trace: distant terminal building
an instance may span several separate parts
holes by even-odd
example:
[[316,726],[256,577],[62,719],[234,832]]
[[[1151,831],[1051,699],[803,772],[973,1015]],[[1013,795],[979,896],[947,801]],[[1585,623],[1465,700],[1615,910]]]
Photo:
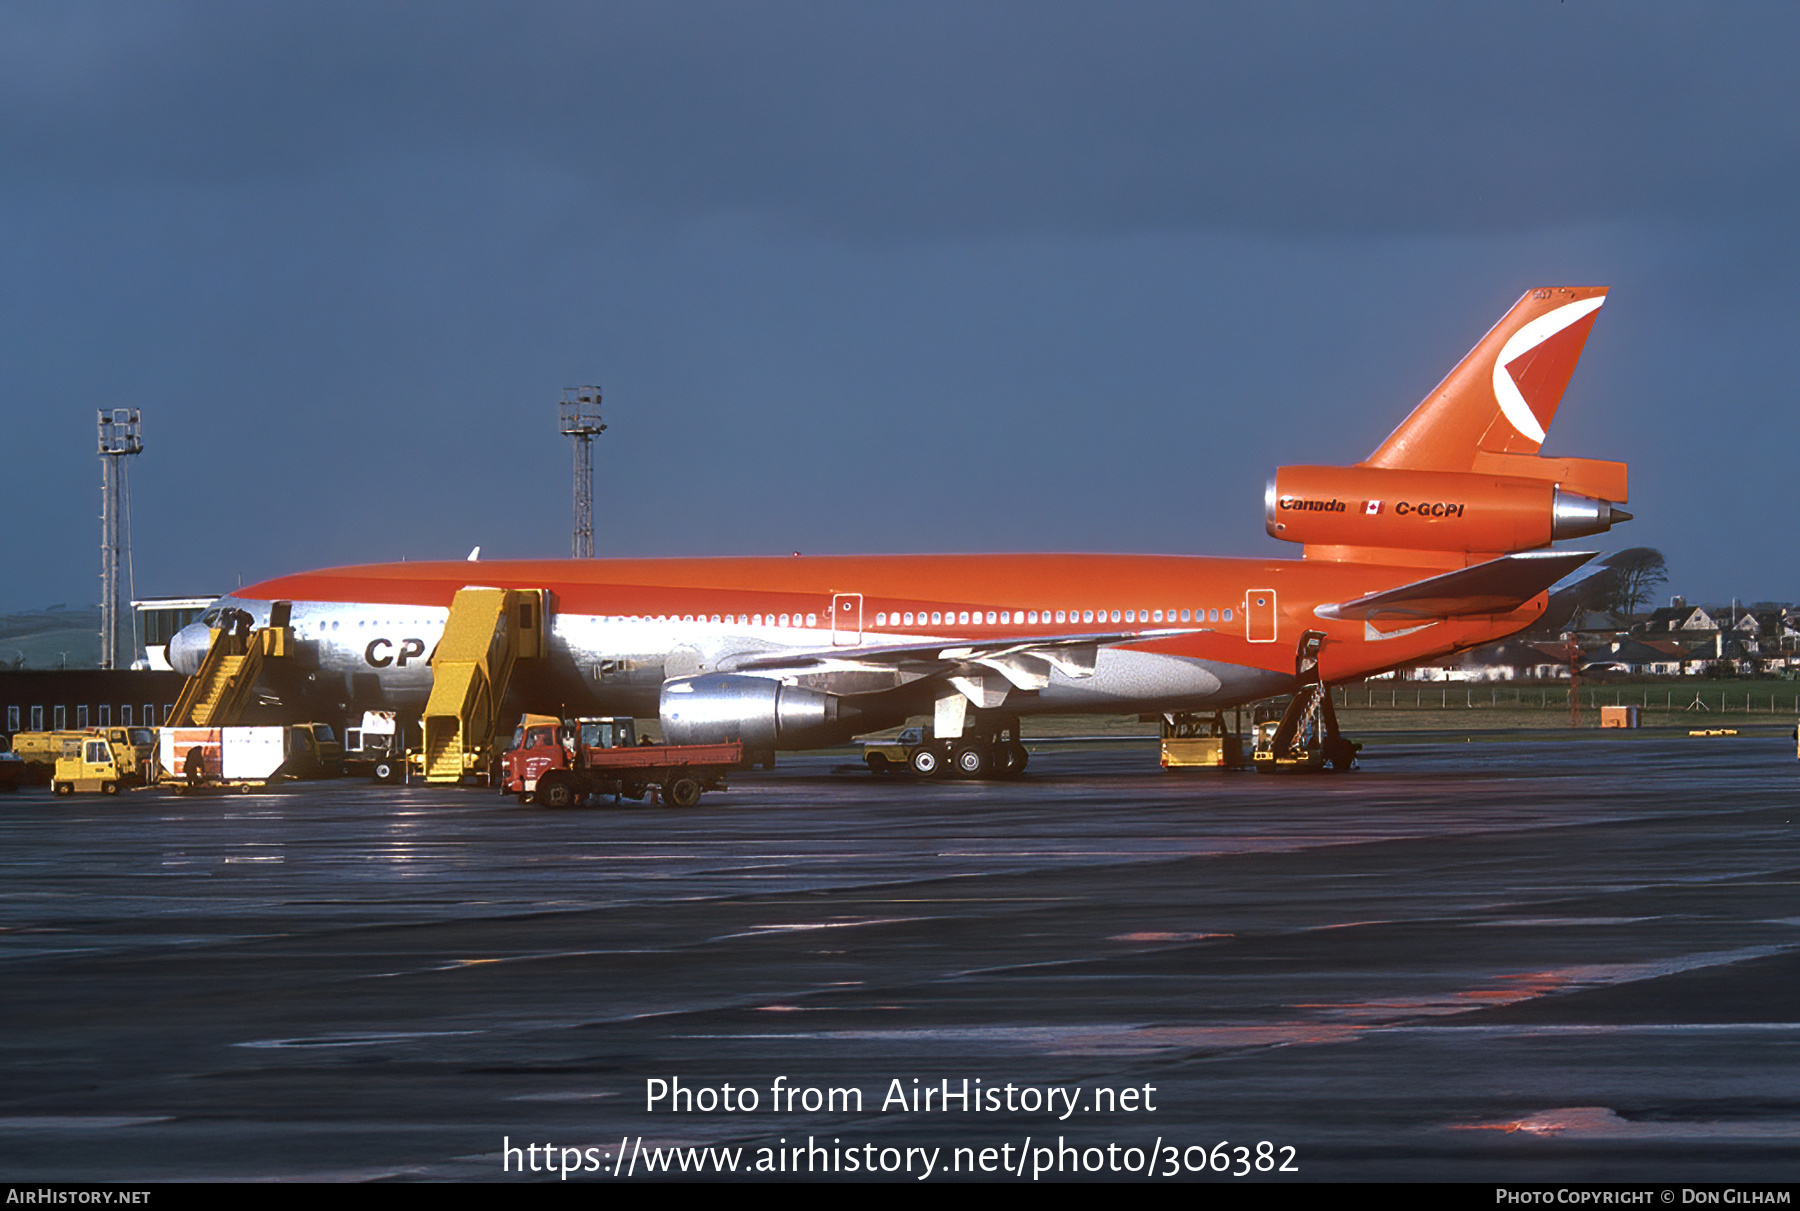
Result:
[[158,597],[135,600],[131,603],[137,623],[136,629],[141,641],[133,668],[168,672],[172,667],[167,658],[167,644],[179,630],[200,617],[201,613],[217,599],[217,595],[200,597]]
[[9,736],[22,731],[64,730],[116,726],[157,726],[166,721],[186,681],[179,673],[82,669],[78,670],[0,670],[0,728]]

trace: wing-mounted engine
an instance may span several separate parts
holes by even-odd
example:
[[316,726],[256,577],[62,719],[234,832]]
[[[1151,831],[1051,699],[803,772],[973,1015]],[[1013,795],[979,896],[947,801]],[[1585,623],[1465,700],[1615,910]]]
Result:
[[667,681],[661,690],[659,711],[664,739],[669,744],[708,744],[738,741],[749,751],[822,747],[846,740],[857,730],[860,713],[835,695],[763,677],[729,674],[707,674]]
[[1265,500],[1267,532],[1277,538],[1304,544],[1453,552],[1509,553],[1537,549],[1555,541],[1602,533],[1631,516],[1611,501],[1576,492],[1550,480],[1474,472],[1436,471],[1359,466],[1346,467],[1298,466],[1280,468],[1269,482]]

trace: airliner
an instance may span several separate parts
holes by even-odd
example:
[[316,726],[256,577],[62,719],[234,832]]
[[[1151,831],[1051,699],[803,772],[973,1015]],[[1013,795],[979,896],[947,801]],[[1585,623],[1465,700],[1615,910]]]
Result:
[[1511,636],[1543,618],[1550,588],[1593,557],[1551,544],[1603,533],[1628,518],[1625,464],[1539,453],[1607,291],[1603,286],[1530,289],[1366,460],[1350,466],[1282,466],[1270,480],[1265,499],[1267,533],[1302,547],[1300,559],[1088,554],[752,557],[409,562],[336,568],[279,577],[232,592],[172,639],[170,663],[191,675],[222,618],[286,619],[298,656],[264,678],[266,692],[305,711],[420,710],[431,688],[430,661],[457,589],[473,585],[545,591],[550,656],[518,667],[508,707],[659,718],[665,740],[687,743],[740,741],[748,752],[818,748],[924,716],[959,771],[975,775],[1022,767],[1019,718],[1042,713],[1155,713],[1217,710],[1295,691],[1305,670],[1326,685],[1428,660]]

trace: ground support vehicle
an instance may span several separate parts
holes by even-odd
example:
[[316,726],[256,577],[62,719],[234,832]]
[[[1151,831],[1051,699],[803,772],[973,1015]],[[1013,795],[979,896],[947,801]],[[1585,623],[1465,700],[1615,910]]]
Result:
[[10,742],[4,733],[0,733],[0,791],[11,791],[21,784],[25,771],[25,763],[11,749]]
[[1029,761],[1029,752],[1019,739],[1016,720],[990,736],[972,734],[953,740],[936,738],[929,727],[908,727],[893,739],[861,741],[866,766],[877,775],[908,771],[920,777],[936,777],[947,773],[969,778],[1014,777],[1023,773]]
[[1227,726],[1222,712],[1199,714],[1177,712],[1161,715],[1161,764],[1164,769],[1197,768],[1240,768],[1245,764],[1242,738]]
[[46,784],[53,781],[56,763],[63,755],[79,756],[81,742],[93,734],[89,729],[21,732],[12,737],[13,751],[22,763],[22,783],[31,785]]
[[202,727],[167,727],[158,729],[157,780],[184,790],[230,788],[245,791],[274,782],[321,776],[335,771],[336,763],[323,752],[314,724]]
[[114,745],[106,736],[89,734],[56,759],[51,785],[54,793],[64,795],[78,792],[116,794],[125,780],[124,766]]
[[394,711],[364,711],[360,726],[346,728],[343,746],[343,764],[346,773],[358,776],[366,776],[381,782],[398,782],[405,774],[406,749],[401,741],[402,725]]
[[336,737],[331,727],[325,723],[314,722],[297,726],[305,727],[311,736],[311,749],[316,765],[318,777],[341,777],[345,771],[343,744]]
[[63,757],[80,757],[82,743],[95,736],[103,736],[111,744],[121,780],[128,785],[144,784],[154,779],[155,733],[153,729],[142,727],[108,726],[109,727],[20,733],[13,737],[13,749],[25,764],[24,779],[29,782],[47,782],[53,780],[55,764]]
[[[916,753],[934,748],[927,729],[920,727],[908,727],[892,738],[859,741],[865,753],[863,759],[871,772],[878,776],[909,769]],[[928,775],[937,773],[936,764],[938,759],[935,754],[924,759],[931,768],[925,771]]]
[[502,792],[551,807],[576,806],[593,794],[638,800],[651,793],[667,805],[686,808],[696,805],[704,791],[724,789],[726,772],[741,765],[744,756],[741,744],[663,745],[637,743],[634,720],[622,717],[588,717],[563,720],[548,716],[524,715],[502,760]]

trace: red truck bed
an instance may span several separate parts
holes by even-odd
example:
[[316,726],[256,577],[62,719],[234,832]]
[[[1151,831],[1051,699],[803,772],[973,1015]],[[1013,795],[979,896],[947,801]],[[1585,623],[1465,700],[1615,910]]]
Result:
[[582,755],[584,768],[591,770],[608,770],[670,768],[686,766],[736,766],[742,759],[741,745],[734,743],[709,745],[644,746],[584,749]]

